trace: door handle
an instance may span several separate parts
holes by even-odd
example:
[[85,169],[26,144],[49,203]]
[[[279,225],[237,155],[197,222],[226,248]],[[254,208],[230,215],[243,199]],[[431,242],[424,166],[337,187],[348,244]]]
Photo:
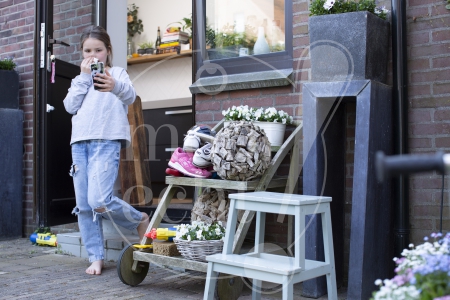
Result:
[[48,39],[48,47],[49,47],[54,44],[58,44],[68,47],[71,45],[69,44],[59,40],[54,39],[49,36]]
[[48,104],[47,105],[47,113],[48,113],[54,110],[55,108],[52,106]]
[[169,115],[182,114],[192,113],[192,109],[185,109],[187,110],[183,110],[167,111],[166,110],[165,115]]

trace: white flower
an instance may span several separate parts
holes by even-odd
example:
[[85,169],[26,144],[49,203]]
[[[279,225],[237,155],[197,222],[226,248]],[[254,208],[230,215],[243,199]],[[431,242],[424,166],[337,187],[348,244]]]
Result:
[[191,241],[192,240],[204,240],[213,238],[217,240],[222,240],[224,233],[225,229],[221,222],[214,224],[207,224],[201,221],[193,221],[192,224],[182,224],[174,227],[177,229],[176,234],[176,238],[179,239]]
[[242,105],[237,107],[232,105],[232,107],[222,111],[222,115],[224,116],[225,120],[238,121],[242,120],[249,121],[262,121],[279,123],[286,124],[291,124],[293,119],[292,117],[282,110],[277,111],[276,107],[270,107],[265,109],[261,107],[257,109],[255,108],[249,108],[248,105]]
[[383,6],[381,7],[376,7],[375,10],[375,14],[377,14],[378,15],[383,13],[386,14],[390,12],[391,11],[385,8],[387,7]]
[[327,0],[324,4],[324,6],[323,6],[326,10],[330,10],[334,5],[335,4],[335,0]]
[[376,281],[375,279],[375,285],[379,285],[378,286],[382,285],[382,280],[381,279],[377,279]]

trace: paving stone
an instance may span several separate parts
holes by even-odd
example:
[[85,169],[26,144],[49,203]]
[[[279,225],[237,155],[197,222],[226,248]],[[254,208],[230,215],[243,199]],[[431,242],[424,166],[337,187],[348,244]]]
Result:
[[[8,251],[8,261],[0,260],[0,299],[31,299],[35,300],[46,299],[132,299],[179,300],[203,299],[203,295],[206,273],[191,271],[184,273],[167,268],[162,268],[151,265],[148,274],[141,284],[135,287],[131,287],[122,283],[118,277],[115,262],[106,262],[101,276],[92,276],[84,273],[89,264],[88,259],[52,253],[41,253],[48,248],[32,246],[28,239],[20,239],[13,241],[9,241],[10,245],[6,246],[6,241],[0,241],[0,255],[4,255],[3,251]],[[251,289],[244,286],[244,292],[238,300],[251,299]],[[263,295],[262,300],[281,299],[281,293],[272,295]],[[307,299],[299,297],[301,290],[295,286],[294,299]],[[339,299],[346,299],[342,295],[340,288],[339,293]],[[7,272],[4,268],[8,268]]]

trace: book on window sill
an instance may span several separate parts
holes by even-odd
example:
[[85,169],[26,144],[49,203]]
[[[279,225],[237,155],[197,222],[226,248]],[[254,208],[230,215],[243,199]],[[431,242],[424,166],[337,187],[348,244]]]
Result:
[[181,31],[177,31],[179,32],[165,32],[164,31],[163,36],[175,36],[173,35],[185,36],[189,37],[189,33]]
[[171,42],[169,43],[160,43],[162,44],[158,47],[163,48],[165,48],[179,46],[182,44],[187,44],[185,43],[175,42]]
[[188,42],[189,40],[189,38],[187,37],[180,37],[174,36],[172,37],[163,37],[161,41],[162,43],[173,42],[178,42],[176,41],[183,42]]
[[180,54],[180,46],[176,46],[174,47],[169,47],[157,49],[157,54],[174,53]]

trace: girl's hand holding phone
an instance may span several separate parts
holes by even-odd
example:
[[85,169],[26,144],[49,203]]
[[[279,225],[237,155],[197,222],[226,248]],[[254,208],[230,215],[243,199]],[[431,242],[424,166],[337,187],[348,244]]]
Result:
[[98,91],[103,92],[108,92],[112,91],[115,85],[115,81],[106,68],[105,69],[105,73],[103,74],[101,73],[97,73],[95,77],[95,80],[101,83],[95,83],[93,84],[99,88]]

